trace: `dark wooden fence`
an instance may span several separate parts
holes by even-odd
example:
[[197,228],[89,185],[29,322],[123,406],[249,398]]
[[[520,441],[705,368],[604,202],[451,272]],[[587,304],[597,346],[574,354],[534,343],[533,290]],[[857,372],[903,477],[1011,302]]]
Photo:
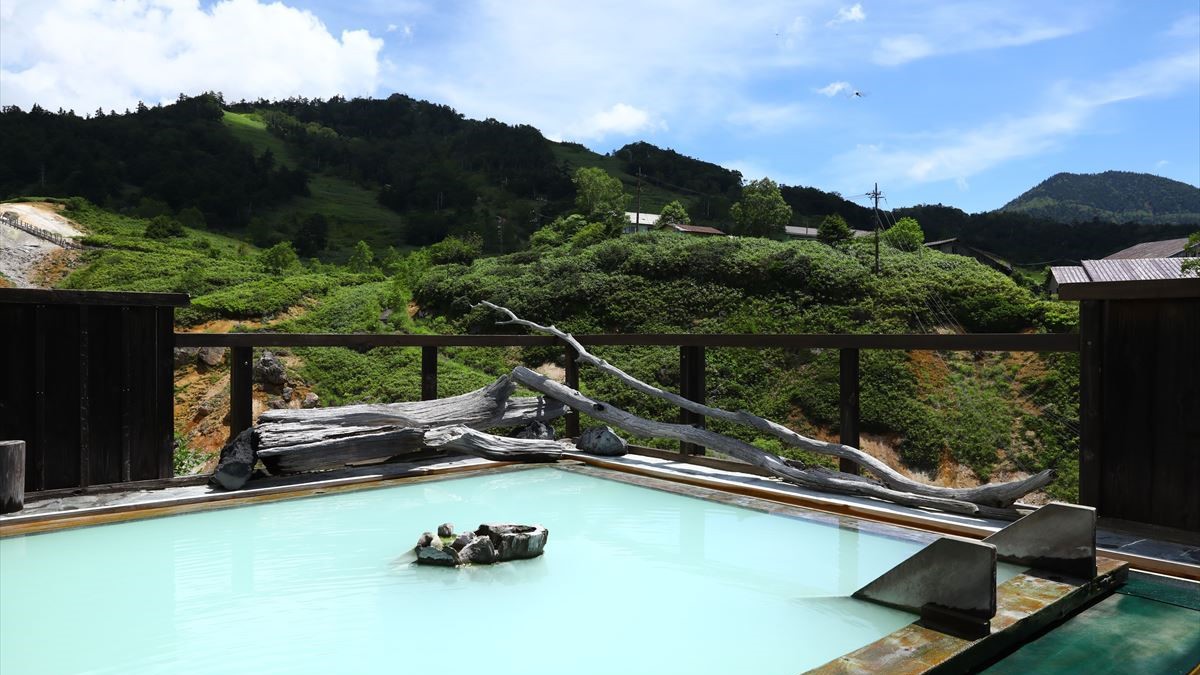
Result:
[[172,476],[173,428],[173,307],[187,304],[187,295],[0,289],[0,438],[26,441],[26,490],[30,492]]
[[[645,346],[678,347],[680,355],[680,395],[697,402],[705,401],[706,348],[725,347],[743,348],[838,349],[840,354],[841,443],[859,447],[859,354],[861,349],[1069,352],[1079,351],[1079,334],[977,334],[955,335],[921,334],[882,335],[818,334],[764,335],[726,334],[600,334],[575,336],[585,346]],[[252,349],[270,347],[342,347],[362,349],[376,347],[418,347],[422,349],[421,371],[422,397],[428,399],[437,397],[437,350],[442,347],[461,346],[490,347],[563,345],[556,337],[524,335],[409,335],[387,334],[211,334],[177,333],[175,337],[178,346],[195,347],[210,346],[231,348],[231,435],[252,426]],[[579,375],[574,350],[565,346],[566,385],[579,388]],[[704,418],[681,408],[680,422],[702,426]],[[571,437],[579,433],[578,414],[572,413],[566,417],[566,432]],[[684,443],[680,450],[686,454],[702,454],[705,449]],[[842,471],[856,471],[854,463],[842,460]]]

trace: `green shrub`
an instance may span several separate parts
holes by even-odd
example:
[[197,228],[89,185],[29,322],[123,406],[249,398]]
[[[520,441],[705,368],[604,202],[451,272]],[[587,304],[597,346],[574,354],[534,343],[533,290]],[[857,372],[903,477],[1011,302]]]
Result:
[[144,236],[153,239],[165,239],[175,237],[182,237],[185,233],[182,224],[176,220],[165,215],[157,215],[147,225],[144,231]]

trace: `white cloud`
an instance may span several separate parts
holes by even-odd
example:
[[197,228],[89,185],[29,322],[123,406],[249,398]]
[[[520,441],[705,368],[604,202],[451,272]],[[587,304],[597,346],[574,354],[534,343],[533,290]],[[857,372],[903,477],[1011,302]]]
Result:
[[826,25],[831,26],[849,22],[861,22],[865,20],[866,16],[865,12],[862,7],[861,3],[856,3],[849,7],[843,7],[839,9],[837,14],[834,19],[830,20]]
[[364,30],[348,30],[336,38],[314,14],[278,3],[265,4],[256,0],[221,0],[206,8],[196,0],[129,0],[121,3],[98,0],[59,0],[40,2],[6,0],[0,40],[0,102],[25,108],[36,102],[49,109],[68,108],[82,114],[98,107],[120,110],[133,107],[139,100],[151,103],[173,100],[180,92],[192,94],[207,90],[222,91],[228,100],[300,96],[369,95],[377,90],[381,41]]
[[650,114],[646,111],[624,103],[618,103],[607,109],[599,111],[569,127],[568,137],[574,139],[593,140],[616,134],[628,136],[637,133],[665,128],[665,124],[660,121],[655,121]]
[[853,89],[850,83],[842,81],[836,81],[816,90],[816,92],[828,97],[833,97],[839,94],[852,92]]
[[933,44],[921,35],[909,34],[883,38],[874,54],[875,61],[883,65],[893,66],[926,57],[934,53]]
[[1024,115],[995,120],[973,129],[943,131],[888,143],[863,146],[835,158],[834,167],[841,185],[860,185],[876,180],[899,186],[953,180],[962,188],[969,177],[1008,161],[1053,150],[1065,138],[1085,132],[1091,119],[1101,108],[1127,100],[1164,96],[1196,85],[1196,73],[1200,71],[1200,49],[1137,65],[1114,73],[1098,82],[1083,84],[1064,84],[1051,93],[1039,110]]
[[394,24],[388,24],[386,28],[386,32],[390,33],[395,31],[399,29],[398,25],[393,23]]

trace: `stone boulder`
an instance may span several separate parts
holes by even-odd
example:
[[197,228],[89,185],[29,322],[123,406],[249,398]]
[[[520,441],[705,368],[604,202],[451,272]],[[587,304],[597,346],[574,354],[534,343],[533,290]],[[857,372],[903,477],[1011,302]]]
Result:
[[213,368],[224,364],[226,348],[217,347],[202,347],[198,349],[196,356],[197,365],[207,368]]
[[319,403],[319,397],[316,393],[310,392],[304,395],[302,403],[302,408],[309,409],[318,407]]
[[222,449],[218,465],[209,481],[210,486],[231,490],[241,489],[251,477],[257,460],[256,452],[257,440],[253,429],[245,429]]
[[474,536],[470,542],[459,551],[459,556],[463,563],[480,564],[490,564],[499,561],[498,554],[491,539],[485,536]]
[[553,428],[544,422],[540,421],[533,421],[516,433],[514,437],[522,439],[555,440],[555,433]]
[[481,524],[477,530],[476,534],[488,537],[496,551],[498,561],[533,558],[542,555],[546,543],[548,539],[548,530],[539,525],[493,524]]
[[584,430],[577,439],[575,445],[580,451],[597,456],[621,456],[627,453],[627,442],[615,433],[610,427],[603,427],[592,427]]
[[173,350],[173,367],[179,368],[193,363],[200,348],[188,347],[175,347]]
[[277,386],[286,384],[287,380],[286,371],[282,362],[271,351],[264,351],[253,367],[253,378],[255,382]]

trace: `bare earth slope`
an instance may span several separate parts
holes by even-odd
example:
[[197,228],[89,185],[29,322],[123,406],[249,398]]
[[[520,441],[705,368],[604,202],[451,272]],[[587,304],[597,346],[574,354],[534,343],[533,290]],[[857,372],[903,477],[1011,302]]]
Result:
[[[63,251],[59,246],[15,228],[0,224],[0,274],[17,287],[24,288],[38,287],[36,271],[48,257]],[[0,203],[0,212],[10,211],[18,214],[20,219],[39,228],[69,237],[76,237],[84,235],[80,226],[59,214],[60,205],[37,202]]]

